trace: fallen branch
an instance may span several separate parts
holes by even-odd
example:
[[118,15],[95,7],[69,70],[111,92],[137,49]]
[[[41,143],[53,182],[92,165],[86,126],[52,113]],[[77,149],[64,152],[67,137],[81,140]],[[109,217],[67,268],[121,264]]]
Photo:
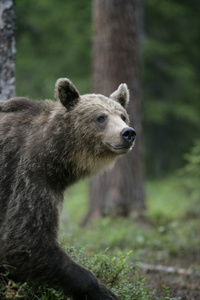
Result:
[[142,263],[141,263],[138,265],[140,269],[145,270],[147,272],[162,272],[170,274],[186,275],[189,276],[193,275],[194,276],[200,277],[200,273],[198,273],[192,270],[188,269],[181,268],[177,268],[169,266],[159,265],[154,265]]

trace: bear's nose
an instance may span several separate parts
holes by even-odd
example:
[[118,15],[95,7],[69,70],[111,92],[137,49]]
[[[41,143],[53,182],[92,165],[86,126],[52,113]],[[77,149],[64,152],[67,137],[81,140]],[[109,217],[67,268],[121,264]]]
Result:
[[124,128],[121,133],[121,136],[123,140],[129,144],[132,144],[136,137],[136,133],[134,129],[129,127],[125,128]]

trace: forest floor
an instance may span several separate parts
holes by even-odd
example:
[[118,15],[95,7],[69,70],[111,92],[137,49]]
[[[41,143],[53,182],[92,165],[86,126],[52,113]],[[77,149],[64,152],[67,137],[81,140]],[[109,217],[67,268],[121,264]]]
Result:
[[147,256],[141,259],[146,262],[140,264],[140,275],[146,278],[145,282],[145,286],[152,289],[155,289],[158,296],[163,296],[163,286],[169,290],[171,296],[175,297],[179,297],[183,300],[194,299],[200,299],[200,253],[195,253],[185,252],[183,256],[175,255],[171,254],[167,259],[163,259],[159,263],[156,258],[151,260],[151,264],[147,264],[148,259]]
[[[145,286],[156,290],[156,295],[161,296],[168,293],[177,299],[200,299],[200,200],[197,195],[187,189],[183,180],[177,176],[158,180],[148,181],[146,185],[146,198],[147,210],[144,218],[140,219],[133,215],[128,219],[117,219],[106,218],[95,220],[86,228],[81,228],[77,226],[82,220],[87,209],[87,202],[88,188],[84,181],[71,189],[67,194],[62,226],[62,232],[66,234],[68,242],[81,247],[86,245],[89,253],[107,250],[110,255],[114,255],[119,251],[126,253],[132,250],[130,258],[131,263],[136,265],[140,262],[138,267],[140,276],[145,278]],[[70,231],[67,233],[66,228]]]

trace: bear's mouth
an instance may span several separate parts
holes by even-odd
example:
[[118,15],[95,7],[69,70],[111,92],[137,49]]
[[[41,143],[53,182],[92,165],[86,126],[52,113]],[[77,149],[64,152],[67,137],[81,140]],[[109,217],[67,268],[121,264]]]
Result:
[[133,144],[128,146],[129,145],[115,145],[108,143],[106,143],[106,144],[110,151],[111,150],[113,152],[115,152],[117,154],[124,154],[132,150],[133,146]]

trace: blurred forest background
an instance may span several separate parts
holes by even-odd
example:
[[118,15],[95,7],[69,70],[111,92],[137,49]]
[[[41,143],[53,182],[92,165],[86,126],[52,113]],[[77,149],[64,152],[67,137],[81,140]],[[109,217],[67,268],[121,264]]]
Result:
[[[67,243],[81,247],[86,244],[90,254],[94,251],[105,250],[108,246],[112,256],[119,250],[125,252],[133,250],[131,258],[133,262],[140,261],[152,264],[170,265],[190,271],[179,274],[178,269],[170,275],[165,269],[163,273],[151,275],[146,284],[161,291],[166,284],[170,286],[173,295],[177,295],[183,297],[174,299],[199,299],[200,295],[199,281],[200,263],[200,114],[200,17],[200,0],[144,0],[142,10],[142,23],[140,35],[142,70],[142,121],[144,137],[144,146],[145,187],[147,211],[143,222],[136,220],[134,213],[129,219],[121,218],[115,219],[105,218],[95,221],[87,229],[83,229],[78,226],[86,212],[89,190],[87,181],[82,182],[67,193],[66,209],[63,218],[62,232],[67,236]],[[88,93],[91,89],[92,59],[92,12],[91,1],[81,0],[43,0],[39,1],[17,0],[16,5],[17,28],[16,33],[16,86],[17,94],[37,99],[53,98],[53,92],[55,81],[60,77],[68,77],[73,81],[81,93]],[[164,291],[167,296],[168,289]],[[144,299],[141,297],[133,299]]]
[[[145,161],[146,173],[148,177],[163,176],[182,166],[184,162],[184,153],[188,152],[195,140],[199,137],[200,127],[200,86],[199,82],[200,64],[199,55],[200,51],[199,30],[200,26],[199,11],[199,1],[173,0],[159,2],[155,0],[145,0],[143,4],[143,23],[141,33],[141,43],[143,102],[143,121],[145,140]],[[90,92],[92,35],[92,25],[91,2],[78,0],[70,1],[57,0],[56,4],[53,0],[44,0],[35,2],[27,0],[16,1],[17,26],[16,37],[17,58],[16,63],[16,79],[17,95],[27,95],[34,98],[52,98],[55,81],[58,77],[70,77],[82,93]]]

